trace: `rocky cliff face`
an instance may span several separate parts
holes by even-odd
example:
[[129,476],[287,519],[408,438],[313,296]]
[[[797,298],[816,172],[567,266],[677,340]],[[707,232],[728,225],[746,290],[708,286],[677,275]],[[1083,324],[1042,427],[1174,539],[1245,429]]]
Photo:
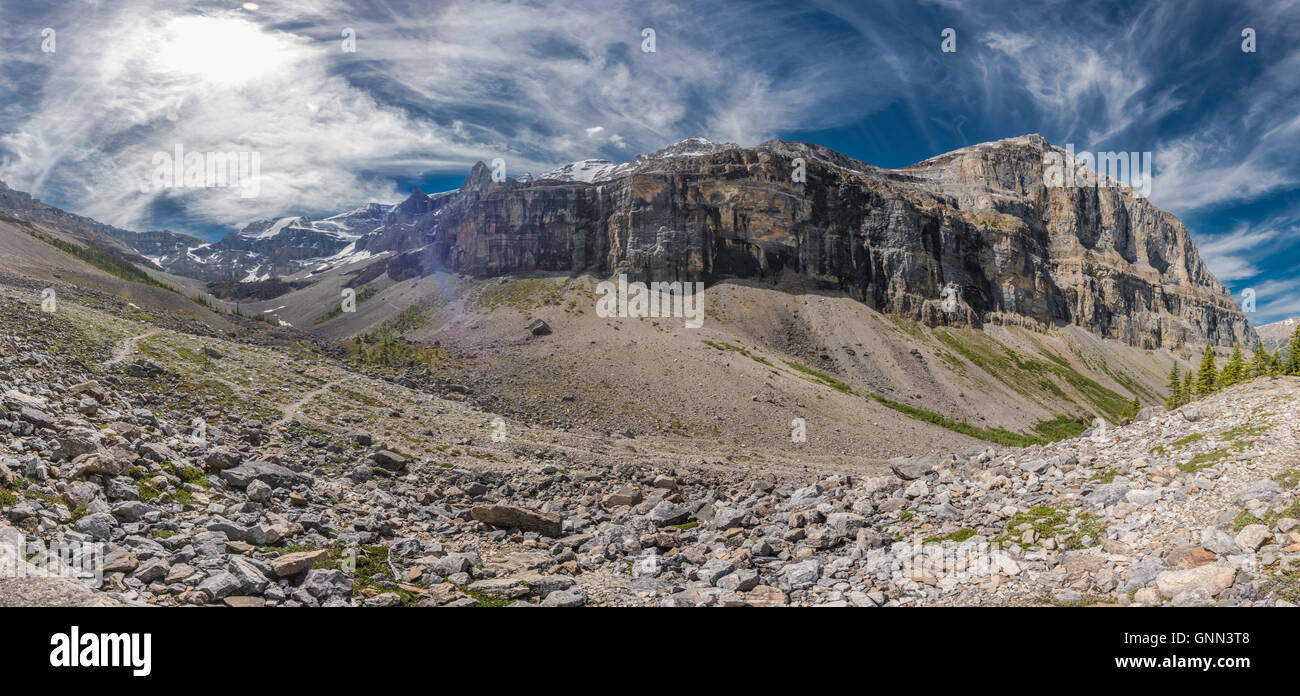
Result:
[[[715,281],[726,277],[771,278],[788,271],[815,278],[880,310],[912,317],[932,324],[979,325],[988,322],[1046,328],[1071,324],[1142,347],[1173,347],[1188,342],[1255,344],[1256,335],[1225,289],[1207,270],[1183,224],[1126,187],[1054,188],[1044,185],[1044,155],[1055,149],[1036,134],[962,149],[901,170],[878,169],[816,145],[771,141],[750,149],[689,141],[623,165],[584,169],[583,178],[562,169],[531,182],[495,181],[480,162],[460,190],[433,198],[417,192],[393,211],[381,230],[356,242],[358,250],[407,252],[393,263],[405,272],[440,268],[484,276],[527,271],[589,271],[603,275],[623,272],[636,279]],[[804,160],[804,181],[793,181],[798,159]]]

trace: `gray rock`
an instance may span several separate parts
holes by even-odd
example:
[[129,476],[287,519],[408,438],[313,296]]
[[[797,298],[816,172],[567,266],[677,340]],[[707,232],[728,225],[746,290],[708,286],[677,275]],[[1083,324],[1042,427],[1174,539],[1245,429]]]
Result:
[[717,557],[708,559],[698,571],[699,578],[711,585],[715,585],[721,578],[735,570],[735,566],[730,562]]
[[576,589],[571,589],[567,590],[561,590],[549,593],[541,603],[542,606],[549,607],[579,607],[584,606],[587,602],[587,597],[583,591]]
[[561,575],[547,575],[533,581],[528,585],[531,593],[543,598],[553,592],[570,589],[574,584],[574,579]]
[[522,597],[529,593],[529,588],[522,581],[512,578],[498,578],[477,581],[469,585],[468,589],[471,593],[478,594],[491,598],[501,600],[507,600]]
[[1128,483],[1116,482],[1116,483],[1096,485],[1091,492],[1084,496],[1084,503],[1089,506],[1095,506],[1108,507],[1123,500],[1130,489]]
[[1252,552],[1258,550],[1271,535],[1267,526],[1262,524],[1251,524],[1243,528],[1236,536],[1234,540],[1237,546],[1244,550]]
[[299,588],[318,600],[323,600],[331,597],[344,596],[351,591],[352,583],[343,572],[335,569],[310,569],[306,574]]
[[142,563],[131,576],[145,583],[149,583],[155,580],[166,577],[170,569],[170,567],[166,560],[159,558],[153,558]]
[[1172,597],[1183,591],[1200,588],[1211,596],[1215,596],[1232,585],[1237,571],[1226,565],[1211,564],[1191,569],[1166,571],[1159,574],[1156,579],[1156,587],[1164,596]]
[[231,573],[222,571],[212,575],[207,578],[195,589],[206,596],[208,602],[212,602],[238,593],[241,585],[239,579]]
[[117,521],[112,515],[105,513],[96,513],[81,518],[73,525],[77,531],[89,535],[95,540],[103,541],[111,539],[114,528],[118,525]]
[[547,537],[561,537],[563,528],[562,521],[558,516],[509,505],[479,505],[472,508],[470,512],[472,518],[489,525],[505,529],[516,528],[528,531],[535,531]]
[[261,594],[270,583],[265,574],[251,561],[240,556],[232,556],[227,565],[227,571],[235,577],[239,584],[239,594]]
[[389,471],[401,471],[406,469],[408,462],[404,457],[396,453],[386,450],[382,450],[372,454],[371,458],[375,463],[379,467]]
[[273,490],[270,485],[260,480],[253,480],[246,488],[246,493],[249,499],[256,502],[266,503],[271,500]]
[[897,476],[905,480],[917,479],[934,470],[943,462],[951,457],[935,453],[928,454],[906,457],[897,457],[889,460],[888,465]]
[[1201,546],[1221,556],[1241,554],[1241,550],[1237,545],[1232,535],[1222,527],[1205,527],[1201,535]]
[[659,526],[665,526],[684,523],[690,518],[690,512],[686,507],[664,500],[658,504],[649,512],[648,516],[650,520]]
[[310,476],[296,472],[282,466],[263,461],[251,461],[232,468],[223,470],[218,475],[233,488],[244,489],[254,480],[260,480],[273,488],[291,488],[296,485],[303,484],[309,484],[312,480]]
[[397,607],[401,606],[401,598],[398,594],[389,592],[390,593],[380,593],[364,601],[362,605],[366,607]]
[[746,592],[759,585],[760,577],[758,571],[751,569],[739,569],[718,579],[716,583],[716,586],[725,590],[737,592]]
[[792,589],[800,589],[809,587],[816,583],[821,574],[820,566],[816,560],[808,560],[786,566],[783,573],[785,581]]

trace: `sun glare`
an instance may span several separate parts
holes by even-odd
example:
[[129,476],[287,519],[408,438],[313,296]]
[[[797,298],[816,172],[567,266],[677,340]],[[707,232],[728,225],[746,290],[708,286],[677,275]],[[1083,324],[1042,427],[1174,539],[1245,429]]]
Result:
[[250,22],[238,19],[187,17],[170,21],[163,30],[164,42],[155,57],[160,70],[190,75],[218,86],[239,86],[274,74],[292,60],[292,46],[283,40],[267,34]]

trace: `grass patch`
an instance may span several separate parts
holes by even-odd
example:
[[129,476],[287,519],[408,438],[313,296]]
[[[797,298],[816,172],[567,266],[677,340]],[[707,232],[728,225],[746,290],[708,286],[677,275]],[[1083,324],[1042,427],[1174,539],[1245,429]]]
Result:
[[1168,457],[1173,451],[1204,439],[1204,435],[1200,433],[1195,433],[1165,445],[1161,445],[1150,449],[1149,454],[1161,457]]
[[743,347],[736,346],[723,342],[716,342],[705,339],[702,342],[712,348],[722,351],[736,352],[764,365],[771,367],[776,367],[771,362],[759,356],[753,354]]
[[949,331],[935,330],[934,335],[949,348],[1017,392],[1034,400],[1047,394],[1077,403],[1061,388],[1060,384],[1068,385],[1089,404],[1113,422],[1119,422],[1129,408],[1131,397],[1122,396],[1074,370],[1064,359],[1044,353],[1047,359],[1039,359],[1024,355],[986,336],[974,331],[963,332],[960,338]]
[[1187,462],[1178,464],[1177,468],[1182,472],[1192,474],[1211,467],[1223,461],[1233,454],[1243,451],[1251,446],[1254,442],[1238,442],[1236,445],[1198,454]]
[[539,307],[549,305],[560,305],[562,300],[561,286],[553,278],[532,278],[515,280],[502,284],[493,282],[486,285],[475,300],[475,304],[480,308],[491,311],[503,306],[512,308],[522,313],[528,313]]
[[[1082,539],[1088,536],[1095,542],[1102,538],[1101,518],[1095,514],[1084,512],[1076,514],[1075,521],[1071,522],[1069,508],[1040,505],[1031,507],[1028,511],[1020,512],[1007,521],[1003,535],[996,539],[994,543],[1020,543],[1025,531],[1032,529],[1037,533],[1040,540],[1046,538],[1057,538],[1068,533],[1068,537],[1062,540],[1060,548],[1064,550],[1083,548]],[[1040,545],[1036,543],[1028,546]]]
[[1293,469],[1279,474],[1274,478],[1279,484],[1287,488],[1295,488],[1300,482],[1300,469]]
[[1098,482],[1104,484],[1112,484],[1118,473],[1117,470],[1112,469],[1102,473],[1094,474],[1089,480]]
[[161,288],[180,294],[176,289],[155,279],[129,262],[101,249],[93,247],[85,247],[50,236],[33,232],[32,236],[47,244],[96,268],[120,279]]
[[809,380],[823,385],[847,394],[856,394],[851,386],[844,382],[832,376],[803,365],[789,361],[784,361],[789,367],[806,376]]

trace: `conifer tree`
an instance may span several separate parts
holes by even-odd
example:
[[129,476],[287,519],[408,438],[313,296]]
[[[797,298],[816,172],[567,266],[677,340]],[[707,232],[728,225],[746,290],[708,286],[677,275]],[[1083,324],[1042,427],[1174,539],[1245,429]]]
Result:
[[1171,409],[1178,407],[1180,404],[1182,381],[1177,361],[1175,360],[1172,365],[1169,375],[1168,382],[1166,386],[1169,391],[1169,396],[1165,403],[1166,408]]
[[1196,393],[1198,397],[1204,397],[1215,391],[1218,386],[1218,372],[1215,360],[1215,355],[1212,345],[1207,344],[1196,379]]
[[1193,372],[1189,370],[1184,373],[1183,387],[1180,393],[1181,401],[1180,405],[1185,405],[1191,402],[1194,397],[1194,391]]
[[1291,375],[1300,375],[1300,324],[1298,324],[1291,336],[1287,349],[1284,374]]
[[1229,361],[1225,366],[1219,379],[1219,387],[1227,387],[1242,382],[1247,378],[1246,367],[1243,350],[1241,343],[1238,341],[1235,345],[1232,355]]
[[1251,379],[1268,375],[1270,368],[1270,362],[1268,354],[1262,347],[1258,347],[1253,352],[1253,356],[1249,371]]

